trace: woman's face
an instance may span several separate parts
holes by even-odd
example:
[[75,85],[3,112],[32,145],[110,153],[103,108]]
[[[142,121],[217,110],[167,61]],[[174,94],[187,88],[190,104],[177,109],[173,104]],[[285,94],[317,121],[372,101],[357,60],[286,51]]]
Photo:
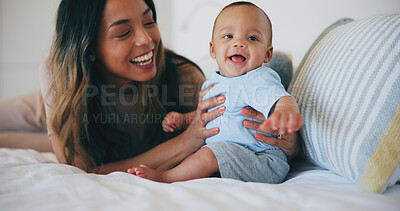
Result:
[[151,80],[156,74],[157,69],[155,62],[157,51],[160,41],[160,34],[157,25],[153,19],[153,13],[143,0],[107,0],[101,22],[97,46],[94,58],[103,79],[107,84],[114,85],[120,87],[133,81],[141,82]]

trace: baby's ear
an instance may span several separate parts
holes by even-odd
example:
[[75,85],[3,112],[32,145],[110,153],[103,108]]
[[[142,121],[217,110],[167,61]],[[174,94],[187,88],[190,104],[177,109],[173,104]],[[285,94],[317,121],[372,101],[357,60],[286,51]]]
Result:
[[210,45],[209,49],[211,57],[214,59],[216,58],[215,53],[214,46],[212,41],[210,41]]
[[273,52],[273,46],[269,46],[266,52],[266,57],[265,55],[264,63],[268,63],[272,58]]

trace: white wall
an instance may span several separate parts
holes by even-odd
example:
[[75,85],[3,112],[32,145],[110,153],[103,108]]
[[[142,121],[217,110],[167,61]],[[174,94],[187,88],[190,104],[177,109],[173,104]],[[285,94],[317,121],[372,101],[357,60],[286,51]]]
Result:
[[33,91],[39,89],[38,68],[41,61],[48,53],[52,36],[55,15],[59,0],[0,0],[0,99],[4,99]]
[[[298,65],[311,44],[325,28],[340,18],[346,17],[358,19],[381,13],[400,13],[400,0],[278,0],[247,0],[254,3],[263,9],[269,16],[273,25],[273,42],[274,50],[284,51],[292,55],[294,66]],[[211,36],[212,24],[219,11],[226,5],[235,1],[233,0],[172,0],[173,5],[172,18],[174,24],[172,26],[171,46],[175,51],[188,57],[200,65],[208,77],[216,68],[215,62],[210,58],[208,48]]]
[[[54,28],[55,13],[60,0],[0,0],[0,100],[37,90],[39,90],[38,69],[40,62],[48,53]],[[381,13],[400,13],[400,0],[270,0],[250,0],[265,10],[273,24],[274,36],[273,41],[274,49],[284,51],[292,54],[294,65],[298,65],[308,48],[323,29],[339,18],[346,17],[357,19]],[[158,11],[158,21],[165,45],[198,63],[208,76],[216,67],[215,62],[209,57],[208,48],[214,19],[221,9],[233,0],[154,0]]]

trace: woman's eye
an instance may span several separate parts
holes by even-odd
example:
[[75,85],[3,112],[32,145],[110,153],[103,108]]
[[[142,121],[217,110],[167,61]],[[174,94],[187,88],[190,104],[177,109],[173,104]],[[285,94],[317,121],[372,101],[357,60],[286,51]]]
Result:
[[126,33],[119,35],[115,36],[118,38],[122,38],[126,36],[131,32],[129,31],[126,32]]
[[248,38],[249,40],[253,41],[257,41],[258,39],[256,37],[252,36]]
[[152,22],[148,22],[144,24],[146,27],[150,27],[154,25],[155,23],[155,21],[150,21]]
[[229,39],[234,37],[231,35],[225,35],[224,38]]

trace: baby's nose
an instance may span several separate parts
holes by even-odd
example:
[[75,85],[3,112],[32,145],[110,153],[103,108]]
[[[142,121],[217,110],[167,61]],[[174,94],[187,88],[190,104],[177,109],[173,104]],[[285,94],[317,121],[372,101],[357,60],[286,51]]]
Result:
[[238,40],[233,43],[233,47],[238,47],[242,48],[245,47],[244,42],[240,40]]

